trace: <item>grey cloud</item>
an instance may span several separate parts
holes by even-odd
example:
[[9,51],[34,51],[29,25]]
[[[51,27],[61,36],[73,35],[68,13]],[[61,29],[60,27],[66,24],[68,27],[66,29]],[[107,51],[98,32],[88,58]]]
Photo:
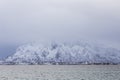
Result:
[[0,0],[0,42],[9,42],[7,43],[16,42],[22,42],[38,40],[52,40],[56,39],[63,40],[69,40],[73,39],[74,40],[78,40],[82,38],[93,39],[97,40],[101,39],[107,39],[113,41],[118,41],[119,44],[120,42],[117,40],[120,40],[118,37],[120,37],[118,34],[120,34],[120,22],[119,24],[120,18],[120,1],[118,0],[43,0],[4,0]]

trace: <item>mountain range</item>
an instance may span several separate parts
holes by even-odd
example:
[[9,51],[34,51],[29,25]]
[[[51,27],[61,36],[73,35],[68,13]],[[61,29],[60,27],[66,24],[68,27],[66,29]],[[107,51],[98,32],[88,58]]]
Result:
[[2,64],[31,64],[35,65],[40,64],[62,64],[60,65],[67,64],[85,64],[120,64],[120,50],[113,48],[109,47],[105,47],[104,45],[97,44],[81,41],[80,41],[73,43],[66,42],[61,43],[57,42],[52,42],[47,44],[35,43],[29,43],[18,47],[16,51],[13,55],[9,56],[3,61],[0,62]]

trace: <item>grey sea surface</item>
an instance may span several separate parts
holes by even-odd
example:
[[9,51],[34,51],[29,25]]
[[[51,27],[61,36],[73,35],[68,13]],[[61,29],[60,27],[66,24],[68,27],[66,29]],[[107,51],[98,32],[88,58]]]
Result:
[[120,80],[120,65],[0,65],[0,80]]

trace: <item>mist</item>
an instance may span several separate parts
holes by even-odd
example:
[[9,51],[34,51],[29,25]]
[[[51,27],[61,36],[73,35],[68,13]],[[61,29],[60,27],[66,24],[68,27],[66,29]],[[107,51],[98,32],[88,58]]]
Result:
[[11,44],[15,44],[28,43],[34,41],[54,41],[52,40],[61,41],[71,41],[69,40],[77,41],[81,39],[96,41],[107,44],[108,45],[113,46],[118,48],[120,44],[120,17],[120,1],[118,0],[43,0],[4,0],[0,0],[0,44],[5,44],[3,45]]

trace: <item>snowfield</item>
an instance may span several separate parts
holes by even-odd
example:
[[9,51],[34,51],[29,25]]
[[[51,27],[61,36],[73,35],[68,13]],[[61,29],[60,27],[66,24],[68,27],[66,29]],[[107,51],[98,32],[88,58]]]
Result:
[[0,66],[0,80],[120,80],[120,65],[68,65],[70,66],[66,65],[25,65],[27,66],[19,65],[13,65],[15,66],[11,65],[7,66],[6,65],[2,66],[4,65]]
[[115,48],[106,47],[102,45],[95,44],[82,41],[79,41],[75,43],[52,43],[46,44],[32,43],[20,46],[16,51],[16,53],[10,56],[5,60],[6,64],[120,64],[120,50],[115,49]]

